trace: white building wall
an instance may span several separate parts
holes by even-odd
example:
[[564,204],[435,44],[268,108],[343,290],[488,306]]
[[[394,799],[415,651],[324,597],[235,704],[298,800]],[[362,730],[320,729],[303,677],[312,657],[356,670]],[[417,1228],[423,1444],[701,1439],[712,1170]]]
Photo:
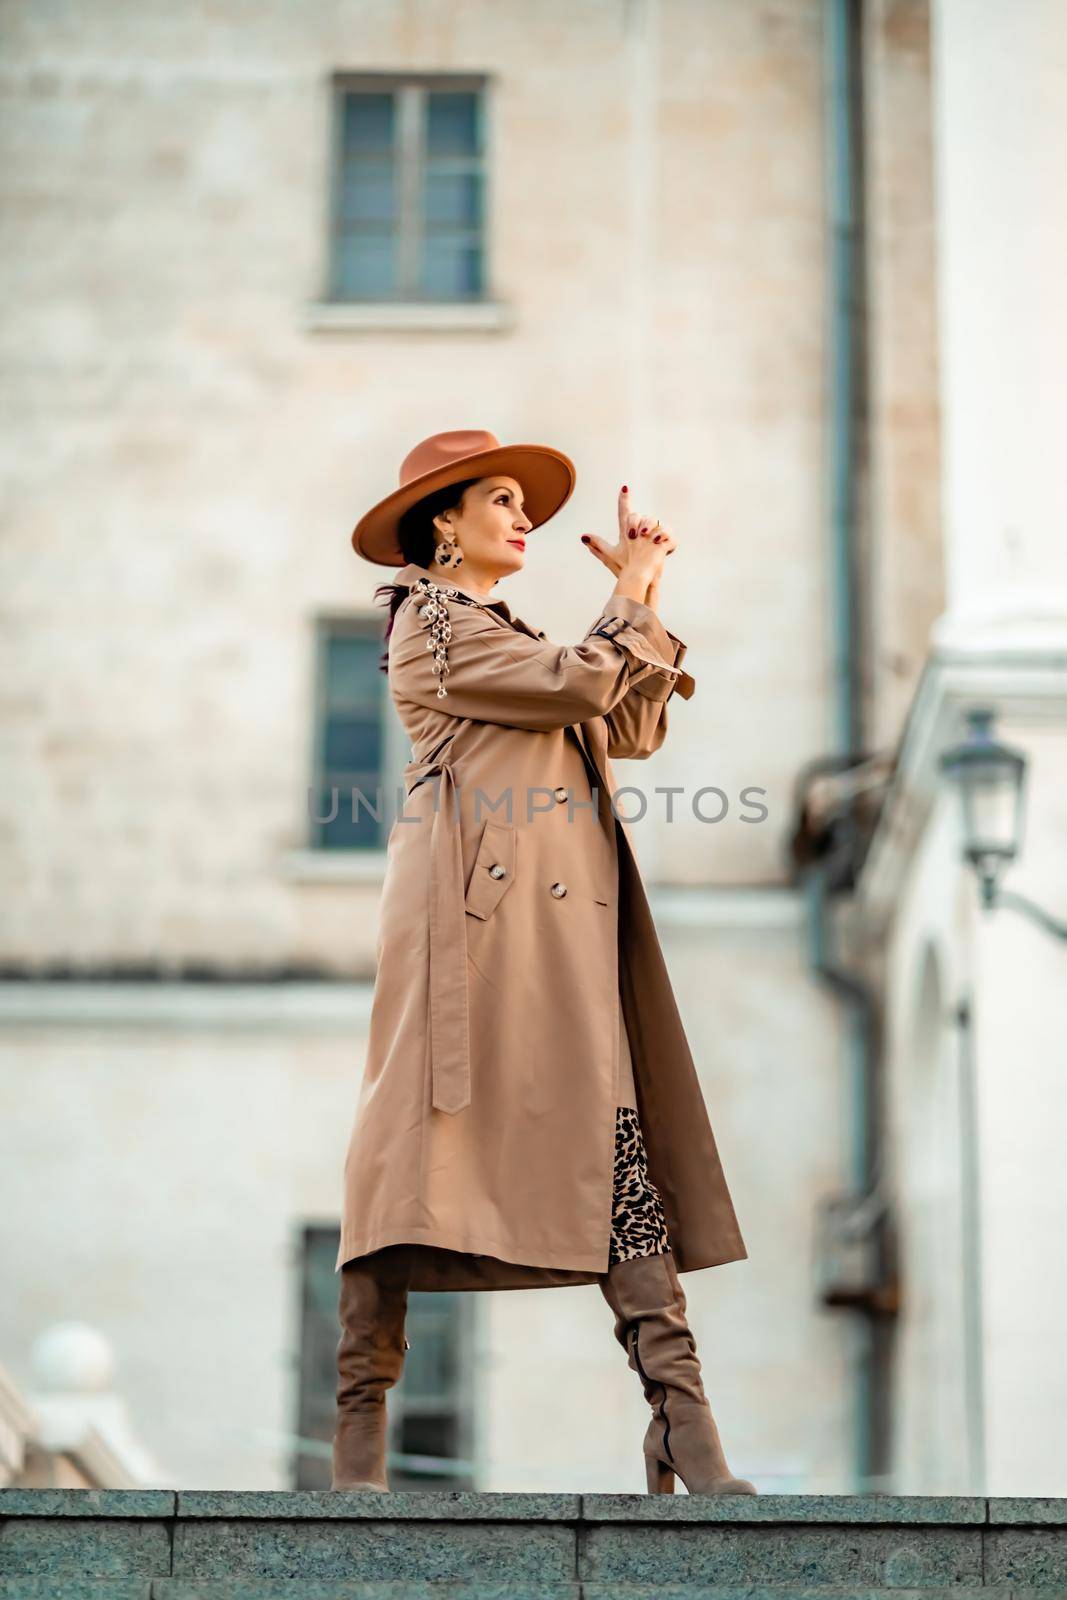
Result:
[[[222,6],[206,30],[114,0],[62,26],[30,4],[7,18],[5,206],[13,227],[0,267],[6,319],[8,620],[2,648],[8,773],[0,810],[13,890],[0,904],[0,952],[15,961],[203,960],[264,966],[295,957],[346,972],[371,960],[377,883],[336,890],[300,872],[309,778],[313,616],[324,611],[370,613],[373,587],[390,573],[358,560],[348,542],[356,516],[395,486],[401,458],[420,437],[460,425],[561,445],[579,466],[574,499],[536,538],[508,601],[560,640],[580,638],[612,586],[578,536],[611,531],[619,484],[676,530],[682,545],[663,581],[663,617],[687,643],[700,697],[676,712],[671,761],[688,751],[712,781],[765,785],[779,821],[765,828],[731,825],[713,853],[697,822],[663,831],[655,866],[670,881],[775,884],[792,771],[821,737],[826,677],[822,513],[823,236],[820,9],[815,0],[751,4],[599,0],[584,6],[339,4],[256,14]],[[491,74],[490,236],[492,289],[510,313],[500,332],[339,330],[315,322],[326,271],[329,75],[339,68],[478,70]]]
[[1007,9],[990,0],[938,0],[934,7],[934,87],[943,480],[947,594],[897,782],[864,892],[891,922],[887,955],[889,1108],[897,1211],[902,1230],[903,1310],[895,1386],[895,1480],[905,1490],[1053,1496],[1067,1492],[1061,1428],[1067,1393],[1060,1332],[1067,1310],[1067,1268],[1062,1241],[1067,1194],[1060,1135],[1066,1119],[1064,945],[1013,910],[980,911],[974,874],[964,863],[955,798],[938,784],[937,757],[964,736],[965,711],[982,705],[997,712],[996,735],[1028,758],[1027,806],[1020,858],[1004,881],[1062,919],[1067,915],[1067,807],[1067,557],[1065,488],[1057,450],[1067,425],[1062,375],[1067,355],[1067,211],[1057,199],[1067,145],[1067,12],[1050,0]]
[[336,1216],[338,1177],[349,1132],[344,1091],[356,1061],[348,1032],[295,1034],[288,1028],[144,1025],[116,1020],[107,1026],[5,1026],[0,1055],[0,1168],[4,1173],[3,1239],[5,1278],[17,1291],[6,1299],[2,1337],[12,1370],[26,1378],[31,1343],[48,1323],[73,1317],[100,1329],[117,1353],[119,1384],[138,1430],[161,1464],[170,1487],[277,1488],[290,1483],[288,1437],[296,1431],[296,1354],[299,1326],[298,1227]]
[[[341,1176],[366,1034],[367,992],[322,999],[311,989],[266,997],[252,989],[130,989],[77,985],[49,1010],[32,984],[0,990],[0,1170],[5,1174],[0,1249],[16,1293],[5,1305],[3,1337],[11,1371],[28,1382],[30,1348],[44,1325],[72,1315],[100,1329],[119,1355],[119,1383],[139,1431],[175,1485],[187,1487],[287,1487],[296,1419],[300,1228],[338,1216]],[[683,1280],[707,1387],[736,1471],[755,1473],[767,1489],[839,1489],[848,1484],[850,1330],[814,1305],[807,1227],[816,1198],[837,1186],[845,1097],[823,1059],[834,1016],[797,969],[797,931],[789,897],[782,895],[753,915],[729,902],[709,924],[707,909],[664,906],[665,943],[751,1259]],[[646,1402],[612,1333],[613,1316],[596,1286],[476,1295],[475,1481],[484,1490],[642,1490]],[[720,1001],[710,1007],[696,1001],[711,972]],[[769,1007],[772,986],[790,1002]],[[819,1144],[797,1129],[821,1129]]]
[[1019,611],[1031,625],[1046,617],[1061,641],[1067,628],[1067,484],[1060,466],[1065,415],[1062,375],[1067,361],[1067,305],[1062,288],[1067,260],[1067,209],[1062,200],[1062,175],[1067,157],[1067,14],[1057,0],[1034,0],[1008,9],[991,0],[937,0],[934,6],[935,142],[938,201],[938,277],[945,463],[943,495],[950,617],[957,632]]
[[891,1410],[893,1486],[900,1493],[981,1493],[982,1449],[981,1356],[976,1251],[977,1205],[974,1188],[975,1134],[969,1111],[972,1071],[967,1028],[957,1014],[970,995],[969,967],[959,943],[967,925],[956,855],[959,839],[952,807],[943,800],[932,814],[901,893],[888,975],[886,1127],[901,1258],[902,1300],[895,1348]]
[[[732,813],[714,829],[694,819],[634,829],[645,875],[678,888],[701,915],[663,904],[660,924],[751,1258],[688,1280],[690,1311],[732,1463],[770,1489],[851,1489],[852,1326],[816,1306],[811,1279],[812,1203],[845,1181],[847,1103],[839,1012],[808,976],[795,909],[780,903],[794,774],[827,737],[822,7],[814,0],[600,0],[581,5],[385,3],[164,13],[113,0],[73,15],[17,4],[5,14],[5,254],[5,596],[0,954],[11,967],[203,962],[221,970],[312,962],[339,976],[371,978],[380,876],[309,863],[305,850],[314,616],[365,611],[382,572],[359,564],[347,541],[356,514],[393,486],[401,455],[424,434],[461,425],[562,445],[580,468],[575,498],[531,546],[530,569],[507,599],[561,641],[581,635],[611,585],[577,542],[582,531],[608,532],[620,481],[676,530],[683,545],[663,586],[663,618],[688,644],[698,697],[676,707],[663,755],[619,771],[620,781],[721,785]],[[1,1242],[20,1290],[3,1352],[16,1372],[40,1326],[74,1308],[113,1337],[129,1397],[148,1441],[186,1487],[282,1487],[287,1459],[267,1435],[293,1422],[294,1229],[334,1215],[365,1040],[364,1023],[316,1017],[279,1034],[269,1002],[238,1039],[204,1021],[180,1035],[146,1021],[56,1031],[44,1020],[3,1026],[4,1139],[15,1204],[0,1209]],[[485,70],[494,76],[490,246],[499,328],[335,328],[324,313],[329,73],[362,67]],[[486,1297],[481,1488],[639,1488],[643,1403],[595,1289]],[[746,784],[765,789],[767,824],[741,824],[737,799]],[[562,1465],[556,1428],[541,1427],[547,1394],[574,1426]],[[897,121],[925,88],[921,69],[896,82]]]
[[[1067,1364],[1063,1359],[1062,1329],[1067,1321],[1067,1258],[1063,1238],[1067,1204],[1067,1179],[1062,1136],[1067,1123],[1067,988],[1064,978],[1067,947],[1012,909],[977,917],[972,939],[978,1024],[976,1038],[980,1125],[978,1159],[982,1175],[982,1280],[984,1285],[985,1385],[988,1476],[990,1494],[1067,1494],[1062,1422],[1067,1412]],[[1026,839],[1019,867],[1007,876],[1006,885],[1067,920],[1067,681],[1063,682],[1054,724],[1020,723],[1008,713],[1003,729],[1005,740],[1026,752],[1032,768]]]

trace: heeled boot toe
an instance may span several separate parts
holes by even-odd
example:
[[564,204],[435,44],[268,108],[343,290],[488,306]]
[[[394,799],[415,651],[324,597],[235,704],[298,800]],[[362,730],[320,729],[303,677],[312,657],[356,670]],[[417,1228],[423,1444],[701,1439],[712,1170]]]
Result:
[[642,1445],[649,1493],[673,1492],[676,1473],[690,1494],[757,1494],[751,1482],[732,1475],[703,1386],[695,1339],[685,1317],[686,1300],[671,1251],[617,1262],[599,1280],[603,1295],[615,1313],[615,1337],[627,1352],[631,1368],[639,1374],[653,1414]]
[[731,1474],[725,1459],[717,1427],[708,1403],[674,1397],[668,1402],[669,1431],[657,1415],[650,1421],[643,1445],[648,1493],[674,1492],[675,1472],[681,1477],[689,1494],[758,1494],[755,1485]]

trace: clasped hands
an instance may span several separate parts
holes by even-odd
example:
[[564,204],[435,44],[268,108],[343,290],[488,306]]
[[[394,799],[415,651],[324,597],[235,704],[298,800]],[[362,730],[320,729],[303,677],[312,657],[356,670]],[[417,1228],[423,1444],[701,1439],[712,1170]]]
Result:
[[582,541],[595,557],[618,578],[634,578],[645,588],[644,603],[654,607],[657,601],[659,580],[666,557],[677,548],[677,539],[670,529],[649,515],[636,512],[631,509],[628,486],[623,485],[618,496],[619,540],[613,545],[594,535],[582,534]]

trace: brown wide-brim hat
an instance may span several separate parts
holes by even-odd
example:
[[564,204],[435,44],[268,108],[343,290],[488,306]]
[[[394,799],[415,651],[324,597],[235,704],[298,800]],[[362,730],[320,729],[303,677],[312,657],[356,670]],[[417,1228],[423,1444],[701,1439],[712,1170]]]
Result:
[[404,458],[399,475],[400,487],[361,516],[352,533],[352,545],[358,555],[378,564],[403,565],[407,560],[397,541],[400,516],[424,497],[455,482],[486,477],[494,473],[514,477],[522,486],[525,513],[535,528],[543,524],[563,506],[572,493],[576,478],[574,464],[564,453],[547,446],[533,444],[501,445],[493,434],[478,429],[440,433],[423,440]]

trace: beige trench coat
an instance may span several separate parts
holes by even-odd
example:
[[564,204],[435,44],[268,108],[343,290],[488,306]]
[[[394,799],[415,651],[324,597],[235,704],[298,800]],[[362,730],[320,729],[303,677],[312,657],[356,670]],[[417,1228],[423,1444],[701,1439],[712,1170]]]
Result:
[[[394,1243],[417,1245],[413,1289],[497,1289],[589,1283],[608,1270],[616,1107],[620,1100],[620,996],[651,1180],[658,1187],[680,1273],[747,1256],[625,823],[612,813],[612,758],[649,757],[664,742],[670,696],[691,697],[695,680],[681,666],[687,647],[640,601],[611,597],[579,646],[557,646],[511,613],[505,601],[480,599],[448,583],[447,576],[409,563],[394,580],[410,591],[397,611],[389,644],[389,688],[413,748],[404,776],[404,806],[390,830],[377,945],[378,965],[365,1068],[344,1172],[342,1229],[337,1265]],[[418,580],[436,584],[451,630],[443,645],[431,635],[433,607]],[[434,675],[443,648],[448,671]]]

